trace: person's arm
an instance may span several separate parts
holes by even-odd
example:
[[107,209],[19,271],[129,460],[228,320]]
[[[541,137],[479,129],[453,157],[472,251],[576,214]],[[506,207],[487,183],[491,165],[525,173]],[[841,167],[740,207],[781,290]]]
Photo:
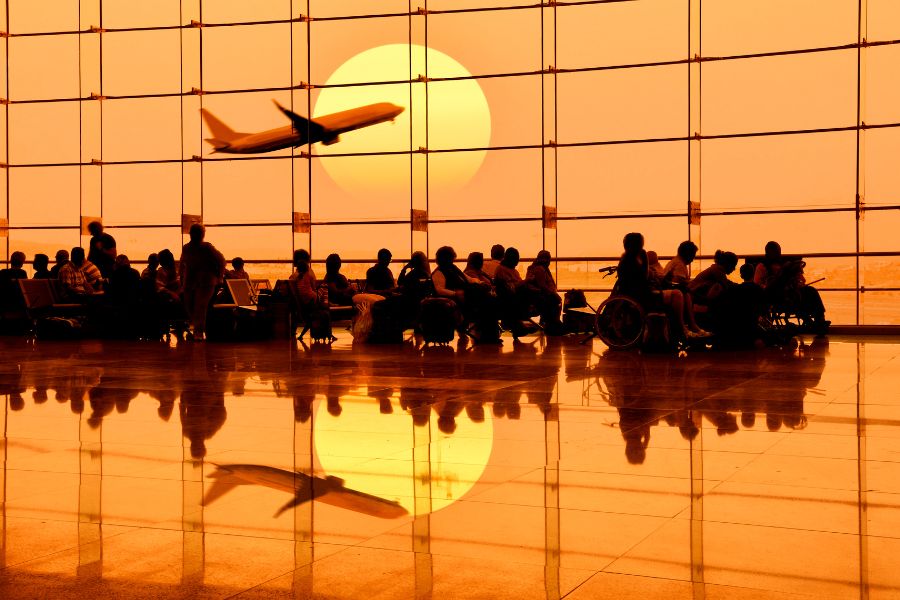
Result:
[[185,282],[186,268],[185,254],[183,250],[178,262],[178,274],[179,286],[183,288],[184,282]]
[[441,271],[437,270],[432,274],[432,280],[436,295],[453,299],[463,299],[463,294],[462,290],[451,290],[446,287],[446,277]]
[[108,256],[114,261],[117,256],[117,251],[115,239],[108,234],[104,240],[105,243],[101,243],[101,251]]
[[764,264],[761,262],[757,264],[754,273],[754,277],[753,279],[754,283],[764,288],[766,285],[768,271]]

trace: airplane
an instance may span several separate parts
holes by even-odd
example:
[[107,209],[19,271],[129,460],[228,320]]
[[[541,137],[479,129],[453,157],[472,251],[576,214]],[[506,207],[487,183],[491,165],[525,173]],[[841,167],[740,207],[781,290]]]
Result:
[[275,519],[289,509],[314,499],[325,503],[381,518],[392,519],[405,516],[409,512],[396,501],[391,501],[345,487],[343,479],[334,476],[320,477],[259,465],[238,464],[216,465],[217,469],[208,477],[216,479],[203,499],[202,505],[206,506],[238,485],[257,484],[291,493],[295,496],[274,514]]
[[328,145],[338,142],[340,134],[388,121],[393,121],[406,108],[385,102],[372,104],[323,116],[315,120],[305,118],[274,101],[279,110],[290,119],[292,125],[252,134],[234,131],[206,109],[199,109],[213,137],[205,140],[212,145],[214,153],[251,154],[267,152],[319,142]]

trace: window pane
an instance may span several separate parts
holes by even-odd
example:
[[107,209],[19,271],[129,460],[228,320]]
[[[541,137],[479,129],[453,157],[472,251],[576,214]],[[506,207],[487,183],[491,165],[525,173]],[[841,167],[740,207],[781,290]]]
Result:
[[668,142],[666,143],[624,144],[559,148],[557,158],[558,211],[560,216],[610,214],[676,212],[685,214],[688,194],[688,145],[684,142]]
[[181,221],[182,205],[182,176],[181,165],[177,163],[165,164],[109,165],[102,167],[103,187],[103,211],[104,221],[110,225],[179,225]]
[[290,226],[252,226],[230,227],[214,227],[210,226],[207,230],[206,240],[212,243],[229,260],[236,255],[247,259],[262,260],[290,260],[292,255],[292,230]]
[[180,0],[154,0],[150,2],[134,2],[134,0],[103,0],[102,4],[103,24],[104,28],[126,28],[156,26],[177,26],[180,22]]
[[826,318],[832,321],[833,324],[856,324],[856,311],[857,309],[855,292],[821,292],[821,297],[826,309]]
[[[861,324],[870,325],[900,325],[900,313],[898,313],[897,308],[900,304],[900,292],[866,292],[861,299],[861,309],[862,315]],[[828,318],[835,319],[830,313]]]
[[79,224],[80,194],[80,181],[79,166],[70,167],[37,167],[9,169],[10,201],[10,224],[14,226],[57,225],[75,226]]
[[[594,261],[560,261],[556,263],[557,284],[560,289],[569,289],[576,288],[581,289],[590,288],[611,290],[616,281],[615,275],[608,276],[604,273],[599,272],[599,269],[617,265],[617,261],[598,262]],[[600,305],[589,300],[595,309]]]
[[567,6],[561,5],[556,9],[557,21],[557,68],[581,68],[612,65],[633,64],[682,59],[687,58],[688,38],[688,10],[686,4],[669,0],[642,0],[638,2],[621,2]]
[[58,35],[60,36],[9,38],[9,92],[12,100],[31,100],[79,97],[79,72],[78,35]]
[[485,152],[482,165],[469,182],[454,186],[454,173],[465,170],[468,162],[476,159],[476,153],[442,153],[429,155],[429,210],[431,219],[454,218],[514,217],[540,217],[542,209],[542,155],[539,149],[501,150]]
[[[357,153],[388,152],[407,151],[410,147],[409,122],[411,113],[407,110],[397,116],[393,122],[385,122],[341,133],[338,143],[330,145],[318,144],[314,146],[314,152],[321,155]],[[406,84],[359,86],[314,90],[312,95],[314,119],[380,102],[389,102],[399,106],[408,107],[410,86]],[[307,114],[307,106],[297,107],[297,112],[303,115]]]
[[[359,82],[408,81],[410,77],[409,45],[409,17],[388,17],[386,18],[311,22],[310,27],[311,65],[311,81],[318,85],[336,82],[329,81],[338,69],[360,53],[368,52],[372,57],[385,50],[379,47],[387,45],[401,45],[389,61],[360,62],[362,57],[357,58],[358,67],[352,69],[353,62],[341,71],[340,81],[344,83]],[[416,69],[424,75],[424,65]]]
[[428,83],[428,144],[430,149],[465,148],[492,146],[492,147],[541,144],[541,76],[519,76],[488,79],[439,82]]
[[[60,103],[10,105],[8,109],[9,113],[9,148],[8,157],[11,164],[66,163],[77,163],[79,159],[79,107],[77,102],[58,102]],[[53,144],[47,144],[45,140],[53,140]]]
[[[522,9],[524,10],[439,14],[428,17],[428,42],[429,46],[447,54],[463,64],[474,75],[536,71],[541,69],[541,9]],[[504,35],[502,43],[498,43],[498,33],[515,31],[515,35]],[[429,72],[429,77],[439,76]]]
[[203,49],[203,86],[205,90],[221,90],[275,87],[287,87],[291,85],[291,27],[289,23],[279,24],[209,28],[205,29],[202,37]]
[[309,0],[309,12],[312,17],[319,18],[360,15],[408,13],[410,7],[408,0],[380,0],[376,4],[370,0]]
[[705,0],[702,4],[702,43],[704,56],[724,56],[784,50],[833,46],[857,42],[858,0],[831,0],[827,3],[816,0],[754,0],[750,2],[735,2],[731,0]]
[[866,102],[864,120],[870,124],[893,123],[900,121],[900,86],[897,81],[897,66],[900,62],[900,46],[891,45],[869,48],[866,52]]
[[558,222],[557,230],[558,256],[563,257],[619,257],[623,251],[622,240],[628,232],[641,232],[644,236],[647,249],[656,251],[661,257],[674,255],[679,243],[687,239],[688,232],[687,217],[597,219],[587,220],[563,220]]
[[128,255],[130,262],[146,261],[149,253],[158,253],[165,248],[171,250],[177,261],[183,244],[180,225],[176,227],[128,228],[105,227],[105,231],[112,235],[116,241],[116,248],[118,253]]
[[856,190],[856,133],[851,131],[819,134],[717,139],[704,141],[702,149],[702,207],[704,211],[823,207],[821,206],[854,206]]
[[796,254],[830,252],[855,252],[855,214],[851,211],[844,213],[829,213],[720,216],[702,216],[702,233],[701,254],[712,254],[718,249],[733,251],[740,256],[751,254],[763,254],[765,244],[770,240],[779,241],[785,254]]
[[291,159],[272,160],[216,161],[205,162],[203,171],[204,221],[212,224],[231,223],[244,223],[291,222]]
[[326,157],[312,162],[312,213],[315,221],[384,220],[410,219],[410,157],[406,155],[380,155],[375,156]]
[[163,30],[116,33],[104,34],[103,69],[103,86],[105,95],[131,95],[161,93],[178,93],[181,89],[181,66],[180,32],[176,30]]
[[313,259],[322,260],[330,253],[339,253],[344,259],[370,259],[374,262],[378,249],[385,247],[391,251],[397,263],[392,268],[396,277],[403,265],[401,261],[408,260],[410,253],[410,227],[407,223],[397,225],[313,225],[311,234]]
[[703,134],[715,134],[853,126],[856,121],[856,50],[847,50],[813,54],[711,62],[705,64],[703,74]]
[[[900,209],[895,210],[887,210],[867,211],[862,222],[862,247],[865,251],[876,252],[900,252],[900,237],[898,233],[900,229]],[[897,263],[900,271],[900,259]]]
[[[686,136],[688,100],[687,65],[562,74],[558,76],[558,103],[557,112],[559,141],[568,143],[626,139],[636,139]],[[598,118],[598,115],[614,115],[614,118]]]
[[164,97],[160,98],[124,99],[105,101],[103,107],[103,161],[155,160],[181,159],[181,102],[179,97]]
[[286,19],[290,19],[290,0],[254,0],[250,2],[243,0],[202,0],[202,15],[205,23],[226,23]]
[[21,251],[25,253],[28,261],[31,261],[36,253],[43,253],[49,255],[52,264],[57,250],[64,249],[68,251],[80,244],[79,228],[75,227],[70,229],[51,229],[9,230],[9,245],[11,251]]
[[64,31],[77,31],[79,27],[79,0],[45,0],[38,2],[31,0],[9,0],[9,33],[30,33]]
[[900,205],[900,171],[897,167],[897,158],[900,154],[900,128],[867,130],[865,134],[865,200],[867,205]]
[[[900,288],[900,257],[862,257],[860,260],[860,267],[862,283],[865,287],[896,287]],[[868,291],[865,296],[868,300]]]
[[[508,222],[498,221],[482,223],[429,223],[428,243],[429,247],[429,257],[433,259],[435,251],[440,247],[446,245],[452,246],[461,260],[465,259],[470,252],[479,251],[489,256],[490,247],[498,243],[506,247],[517,247],[523,259],[534,257],[543,247],[541,221],[525,222]],[[527,265],[523,264],[521,267],[522,273]]]
[[878,40],[892,40],[900,38],[900,4],[893,0],[867,0],[867,36],[869,41]]

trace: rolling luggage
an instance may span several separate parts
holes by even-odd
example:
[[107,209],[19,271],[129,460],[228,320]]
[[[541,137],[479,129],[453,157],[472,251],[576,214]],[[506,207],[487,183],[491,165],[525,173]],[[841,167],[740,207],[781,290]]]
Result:
[[316,342],[323,341],[329,342],[335,339],[332,332],[330,313],[327,307],[316,306],[310,310],[307,322],[311,339]]
[[367,341],[371,343],[402,343],[404,327],[400,312],[402,308],[402,298],[393,296],[381,301],[372,303],[370,308],[372,320],[371,328]]
[[419,327],[426,343],[441,344],[446,344],[452,341],[454,337],[454,332],[458,321],[456,304],[449,298],[425,298],[421,303]]

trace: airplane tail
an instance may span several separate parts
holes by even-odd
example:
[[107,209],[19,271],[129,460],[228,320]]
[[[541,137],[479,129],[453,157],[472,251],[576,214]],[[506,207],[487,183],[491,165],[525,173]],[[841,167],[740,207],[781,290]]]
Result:
[[214,149],[218,150],[228,147],[234,141],[246,135],[247,134],[236,132],[229,127],[206,109],[200,109],[201,114],[209,129],[213,136],[212,138],[207,138],[206,141],[213,145]]

